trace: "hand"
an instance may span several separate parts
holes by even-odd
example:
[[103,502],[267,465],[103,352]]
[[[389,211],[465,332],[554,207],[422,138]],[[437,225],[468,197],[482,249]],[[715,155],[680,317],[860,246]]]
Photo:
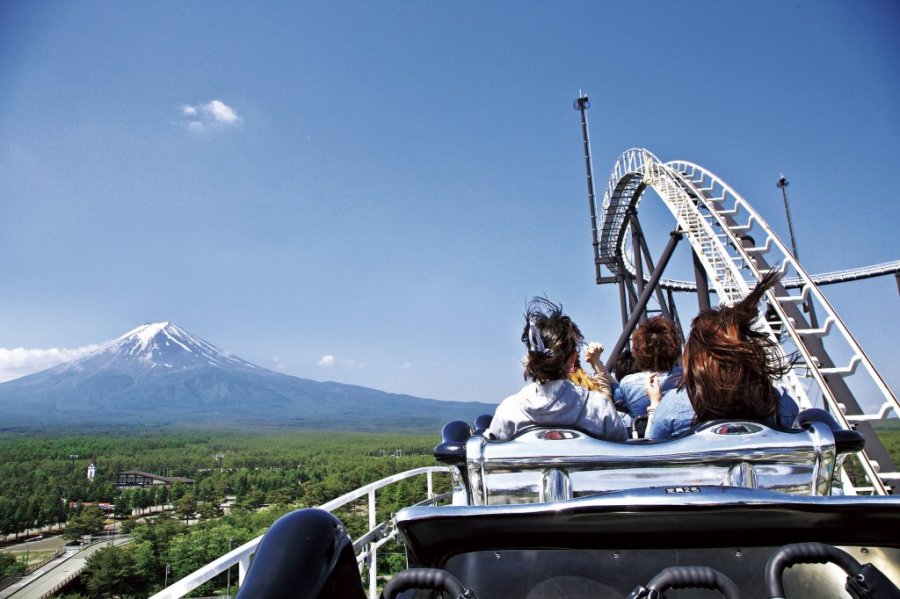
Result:
[[652,373],[645,384],[645,390],[650,400],[650,405],[654,408],[660,403],[662,396],[662,392],[660,386],[659,377],[659,373]]
[[597,342],[593,342],[587,345],[585,352],[585,358],[588,363],[596,367],[600,360],[600,356],[604,349],[603,345]]

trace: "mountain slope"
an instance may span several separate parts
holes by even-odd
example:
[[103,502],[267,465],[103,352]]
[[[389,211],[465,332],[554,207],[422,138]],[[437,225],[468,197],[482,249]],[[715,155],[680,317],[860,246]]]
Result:
[[230,354],[168,322],[148,324],[131,331],[88,356],[23,378],[0,384],[0,428],[67,424],[78,425],[262,425],[308,427],[312,426],[345,430],[383,428],[387,430],[412,428],[438,431],[443,422],[458,419],[472,421],[477,414],[492,413],[495,405],[439,401],[388,393],[363,387],[303,379],[267,370]]

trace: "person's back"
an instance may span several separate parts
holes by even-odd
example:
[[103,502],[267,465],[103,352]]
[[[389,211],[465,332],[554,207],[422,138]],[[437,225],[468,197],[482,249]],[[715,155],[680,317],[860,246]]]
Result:
[[584,340],[577,325],[561,312],[561,307],[539,297],[530,303],[526,316],[526,322],[521,339],[528,349],[525,366],[525,377],[532,381],[517,393],[508,397],[498,406],[487,433],[488,438],[499,440],[511,440],[523,427],[532,425],[576,427],[598,437],[613,440],[625,440],[627,433],[612,404],[611,398],[600,392],[589,391],[566,380],[577,359],[579,346]]
[[534,382],[523,387],[518,393],[507,398],[498,406],[488,432],[491,438],[498,440],[507,440],[515,437],[522,429],[533,425],[542,426],[562,426],[576,428],[599,438],[611,440],[625,440],[627,435],[621,420],[613,407],[609,397],[599,392],[590,391],[567,380],[556,380],[542,384]]
[[620,379],[614,394],[614,404],[623,408],[632,419],[646,415],[650,400],[644,388],[651,374],[659,374],[660,385],[664,392],[674,388],[680,383],[682,369],[675,364],[680,356],[682,335],[673,321],[663,316],[658,316],[650,319],[635,330],[632,341],[632,353],[637,371]]
[[621,379],[615,391],[615,404],[623,407],[626,413],[633,419],[647,414],[647,409],[651,402],[646,390],[646,385],[651,375],[658,374],[661,390],[665,393],[677,387],[681,380],[682,374],[682,368],[677,366],[668,372],[655,373],[650,371],[642,371],[630,374]]
[[749,295],[735,305],[702,312],[695,318],[683,354],[684,373],[677,390],[663,394],[657,377],[651,377],[646,388],[650,401],[647,437],[658,439],[680,434],[692,425],[718,419],[749,419],[783,427],[793,426],[799,410],[793,399],[784,391],[773,386],[773,381],[790,371],[791,362],[782,358],[775,339],[752,327],[759,314],[759,302],[767,290],[778,282],[778,272],[773,272],[763,278]]
[[[686,432],[699,422],[687,392],[683,389],[672,389],[664,394],[648,424],[645,435],[646,438],[659,440],[678,436]],[[797,404],[785,389],[776,389],[772,390],[778,395],[778,409],[774,416],[767,417],[764,421],[771,426],[782,428],[789,428],[795,425],[799,411]]]

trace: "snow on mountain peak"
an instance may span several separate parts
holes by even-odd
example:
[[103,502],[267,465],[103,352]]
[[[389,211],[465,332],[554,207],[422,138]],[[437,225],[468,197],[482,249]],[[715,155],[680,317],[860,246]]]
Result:
[[257,367],[234,356],[189,333],[170,321],[162,321],[143,325],[132,330],[112,342],[109,346],[116,354],[140,361],[152,368],[158,366],[168,369],[186,367],[190,364],[203,363],[217,367],[236,366],[255,369]]
[[163,322],[149,323],[138,327],[126,333],[117,339],[116,342],[124,340],[131,337],[136,337],[142,345],[146,345],[153,337],[170,326],[174,326],[168,321],[161,321]]

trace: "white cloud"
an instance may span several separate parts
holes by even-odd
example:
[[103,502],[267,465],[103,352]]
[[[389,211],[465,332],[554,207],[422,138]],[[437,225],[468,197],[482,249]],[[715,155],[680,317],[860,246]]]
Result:
[[52,348],[48,349],[30,349],[18,348],[12,349],[0,348],[0,382],[11,380],[50,368],[69,361],[83,357],[101,348],[101,345],[90,345],[81,348],[67,349]]
[[233,109],[219,100],[213,100],[205,105],[204,109],[214,120],[226,124],[232,124],[237,122],[239,118]]
[[195,105],[184,105],[179,108],[186,119],[183,124],[189,129],[195,131],[202,131],[239,126],[243,121],[234,109],[217,98],[208,102]]
[[335,355],[327,354],[322,356],[320,360],[318,361],[318,365],[324,367],[330,367],[334,365],[336,360]]

